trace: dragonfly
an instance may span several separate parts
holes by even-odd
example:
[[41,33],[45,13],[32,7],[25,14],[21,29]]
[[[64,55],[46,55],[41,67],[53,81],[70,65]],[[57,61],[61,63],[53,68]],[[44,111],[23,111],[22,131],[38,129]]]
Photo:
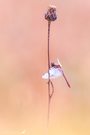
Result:
[[58,58],[57,59],[57,63],[52,62],[51,65],[50,70],[49,68],[49,73],[47,72],[42,75],[42,78],[45,79],[49,79],[49,75],[50,77],[50,79],[55,79],[59,77],[63,76],[66,82],[68,87],[71,88],[71,87],[68,81],[64,72],[61,64]]

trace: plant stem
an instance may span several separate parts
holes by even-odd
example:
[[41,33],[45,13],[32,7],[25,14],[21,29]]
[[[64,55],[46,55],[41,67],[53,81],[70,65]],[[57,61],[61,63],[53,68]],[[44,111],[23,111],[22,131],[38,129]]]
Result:
[[51,22],[49,20],[48,22],[48,51],[47,49],[48,53],[48,121],[49,123],[49,119],[50,107],[50,71],[49,73],[50,65],[50,26]]
[[[49,125],[50,112],[50,107],[51,99],[53,95],[54,91],[54,87],[52,82],[50,78],[50,71],[49,73],[50,67],[50,27],[51,21],[48,21],[48,123]],[[49,89],[52,88],[52,91]],[[51,86],[51,87],[50,88],[50,86]]]

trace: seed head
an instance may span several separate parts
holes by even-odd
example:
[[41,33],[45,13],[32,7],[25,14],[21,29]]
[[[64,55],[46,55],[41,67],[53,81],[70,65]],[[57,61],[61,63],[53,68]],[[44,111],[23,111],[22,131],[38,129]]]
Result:
[[49,21],[55,21],[57,19],[56,10],[56,6],[50,5],[46,14],[45,15],[45,19]]

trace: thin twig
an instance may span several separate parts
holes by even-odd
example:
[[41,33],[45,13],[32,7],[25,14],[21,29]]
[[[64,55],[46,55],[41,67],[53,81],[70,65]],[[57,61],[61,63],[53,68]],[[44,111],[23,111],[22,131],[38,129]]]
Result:
[[[50,24],[51,24],[51,21],[48,21],[48,123],[49,123],[49,117],[50,117],[50,103],[51,103],[51,100],[54,92],[54,87],[52,82],[50,78],[50,72],[49,71],[50,70]],[[51,89],[53,90],[51,91]],[[50,89],[50,88],[52,88]],[[50,86],[51,86],[51,87]]]
[[54,93],[54,87],[52,82],[50,78],[50,71],[49,73],[50,69],[50,62],[51,64],[50,59],[50,27],[51,21],[55,21],[57,18],[56,11],[56,7],[52,5],[50,5],[46,14],[45,13],[45,18],[48,22],[48,51],[47,49],[48,57],[48,122],[49,124],[50,110],[50,105],[52,97]]

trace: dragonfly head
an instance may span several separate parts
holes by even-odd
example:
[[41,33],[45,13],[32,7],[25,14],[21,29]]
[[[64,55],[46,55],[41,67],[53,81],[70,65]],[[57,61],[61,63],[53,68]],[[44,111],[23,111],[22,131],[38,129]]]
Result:
[[54,62],[52,62],[51,64],[51,68],[52,67],[56,66]]
[[61,68],[59,64],[55,64],[53,61],[51,64],[51,67],[57,68]]

